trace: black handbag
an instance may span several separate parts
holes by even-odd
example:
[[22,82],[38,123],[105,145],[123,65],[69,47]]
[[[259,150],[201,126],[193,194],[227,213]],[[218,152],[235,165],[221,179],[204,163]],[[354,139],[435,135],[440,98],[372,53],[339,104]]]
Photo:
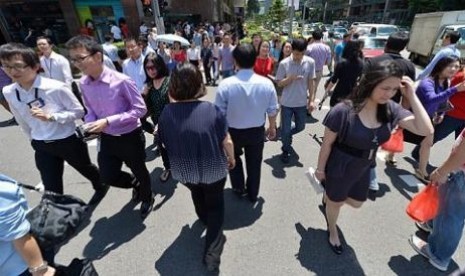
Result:
[[[30,223],[30,232],[36,239],[42,249],[52,248],[63,243],[73,236],[85,218],[88,208],[87,204],[79,198],[69,195],[63,195],[54,193],[49,191],[45,191],[39,204],[27,213],[26,217]],[[32,190],[39,191],[36,187],[18,183],[21,187]]]
[[98,276],[98,274],[95,268],[92,263],[89,259],[78,259],[76,258],[72,260],[72,262],[67,267],[59,265],[56,267],[56,271],[55,276]]

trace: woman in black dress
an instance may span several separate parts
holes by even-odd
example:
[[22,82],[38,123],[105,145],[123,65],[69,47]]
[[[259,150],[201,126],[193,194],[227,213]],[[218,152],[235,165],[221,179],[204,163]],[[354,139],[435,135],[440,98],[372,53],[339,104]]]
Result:
[[[325,190],[323,201],[328,227],[328,243],[336,254],[341,254],[343,250],[339,237],[336,223],[340,209],[345,203],[358,209],[367,198],[370,176],[370,169],[375,161],[378,146],[389,139],[392,129],[398,124],[403,128],[421,135],[427,135],[433,132],[433,128],[427,114],[416,95],[413,88],[413,81],[407,77],[402,78],[404,72],[392,61],[386,61],[375,65],[362,77],[359,85],[351,96],[351,100],[346,100],[333,107],[329,112],[323,122],[326,128],[318,159],[318,164],[315,174],[318,180],[324,182]],[[412,113],[391,100],[400,87],[402,93],[411,103]]]
[[169,74],[169,70],[162,57],[155,53],[149,53],[144,60],[144,69],[146,76],[146,85],[143,93],[148,110],[146,116],[150,116],[155,126],[152,132],[155,136],[155,143],[158,143],[158,146],[159,151],[163,160],[164,170],[160,176],[160,180],[163,182],[167,181],[170,175],[170,167],[167,152],[158,142],[157,136],[158,122],[160,116],[164,108],[169,102],[168,90],[170,81]]
[[334,73],[325,89],[326,93],[330,94],[331,89],[335,86],[334,90],[332,93],[330,101],[330,106],[333,107],[342,100],[348,97],[353,90],[358,80],[362,73],[364,64],[363,62],[360,41],[349,41],[345,46],[342,55],[342,60],[336,64]]

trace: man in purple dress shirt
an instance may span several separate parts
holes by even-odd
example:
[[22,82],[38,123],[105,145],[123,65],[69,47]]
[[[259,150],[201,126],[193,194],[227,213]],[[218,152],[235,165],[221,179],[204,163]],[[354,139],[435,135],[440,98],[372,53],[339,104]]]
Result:
[[[153,210],[154,198],[151,188],[150,176],[145,164],[145,137],[142,131],[140,119],[144,116],[147,110],[144,101],[137,88],[134,81],[127,76],[103,66],[103,47],[90,37],[81,35],[71,38],[66,44],[70,55],[70,59],[84,74],[80,81],[84,102],[88,112],[85,117],[86,131],[92,133],[101,133],[100,142],[100,149],[98,155],[98,162],[103,182],[108,185],[123,188],[133,188],[133,201],[142,200],[141,215],[143,219]],[[123,162],[129,167],[133,174],[126,173],[121,170]]]

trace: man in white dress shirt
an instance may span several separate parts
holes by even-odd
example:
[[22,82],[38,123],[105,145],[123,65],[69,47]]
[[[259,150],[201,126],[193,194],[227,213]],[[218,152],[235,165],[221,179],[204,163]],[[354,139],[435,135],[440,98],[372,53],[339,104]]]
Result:
[[118,48],[114,45],[112,44],[114,40],[112,36],[108,34],[104,37],[105,41],[106,42],[102,44],[103,49],[106,56],[110,58],[113,64],[114,68],[115,68],[120,72],[122,71],[120,63],[120,59],[118,55]]
[[45,77],[60,81],[66,83],[70,87],[73,80],[70,64],[68,60],[63,56],[53,51],[53,44],[50,38],[42,36],[37,38],[37,46],[42,55],[40,59],[40,64],[44,71],[44,75]]
[[21,44],[9,43],[0,47],[0,60],[5,71],[14,83],[3,88],[3,93],[19,125],[30,140],[35,153],[36,166],[40,172],[41,178],[46,190],[61,194],[63,193],[63,174],[65,161],[85,177],[90,180],[96,193],[88,204],[98,203],[106,194],[108,187],[101,184],[99,169],[91,162],[86,143],[77,137],[75,133],[76,126],[75,121],[83,117],[85,111],[67,85],[61,82],[38,75],[39,65],[39,59],[34,50]]
[[127,38],[124,42],[129,58],[123,61],[123,73],[128,76],[132,78],[135,82],[139,92],[141,93],[143,90],[144,84],[146,80],[146,76],[143,67],[144,56],[142,54],[142,50],[140,46],[139,46],[134,38]]

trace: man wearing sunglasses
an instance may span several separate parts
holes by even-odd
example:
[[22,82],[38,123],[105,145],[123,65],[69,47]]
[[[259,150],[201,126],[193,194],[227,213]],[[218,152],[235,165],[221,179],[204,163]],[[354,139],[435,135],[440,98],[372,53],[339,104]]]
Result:
[[14,83],[4,87],[3,92],[12,112],[21,128],[31,141],[31,145],[35,151],[35,159],[45,190],[63,194],[63,174],[65,161],[85,177],[90,180],[96,193],[88,204],[97,204],[105,195],[109,187],[102,185],[98,168],[91,162],[86,143],[76,137],[75,132],[76,125],[75,121],[81,118],[84,114],[83,108],[65,83],[40,76],[37,72],[40,66],[40,61],[34,50],[21,44],[11,43],[0,46],[0,59],[3,68]]
[[[66,43],[72,63],[85,74],[80,81],[84,102],[88,112],[85,117],[85,130],[90,133],[101,133],[100,140],[100,149],[98,155],[98,162],[101,172],[102,181],[108,185],[123,188],[133,188],[133,201],[142,200],[141,215],[144,219],[153,209],[154,199],[151,189],[151,183],[150,176],[145,164],[145,137],[141,129],[141,119],[147,111],[144,101],[135,84],[129,77],[103,66],[103,47],[90,37],[81,35],[72,38]],[[129,167],[133,174],[126,173],[121,170],[123,162]]]

